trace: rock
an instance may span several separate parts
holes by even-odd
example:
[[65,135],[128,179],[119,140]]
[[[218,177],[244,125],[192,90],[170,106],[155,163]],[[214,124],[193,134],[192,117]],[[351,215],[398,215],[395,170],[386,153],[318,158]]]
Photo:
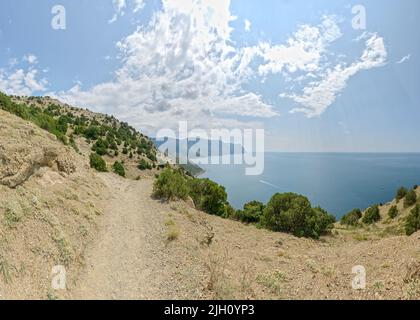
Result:
[[68,174],[68,175],[75,172],[76,170],[75,160],[73,156],[69,153],[68,152],[64,154],[60,154],[57,158],[56,163],[57,161],[57,167],[59,171]]
[[0,184],[7,186],[11,188],[15,188],[23,183],[27,180],[42,167],[47,166],[52,166],[53,161],[58,157],[58,151],[56,148],[47,146],[39,148],[26,148],[21,145],[11,144],[6,145],[0,142]]
[[404,278],[404,282],[408,283],[412,281],[419,280],[420,280],[420,261],[416,261],[409,264],[408,265],[406,274]]
[[193,200],[191,197],[188,197],[185,201],[187,205],[191,208],[195,209],[196,208]]

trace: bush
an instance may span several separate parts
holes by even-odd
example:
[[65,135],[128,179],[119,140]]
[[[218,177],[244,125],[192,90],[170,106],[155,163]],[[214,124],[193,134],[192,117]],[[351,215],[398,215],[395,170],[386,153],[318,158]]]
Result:
[[365,224],[372,224],[380,220],[381,217],[380,216],[379,208],[378,204],[367,209],[362,219],[362,222]]
[[359,221],[361,217],[362,219],[362,213],[360,209],[354,209],[348,213],[341,218],[341,222],[339,222],[343,225],[355,226],[359,225]]
[[189,181],[190,195],[194,202],[195,206],[201,210],[213,215],[222,216],[227,216],[226,207],[228,205],[227,198],[227,194],[225,188],[212,181],[208,179],[192,179]]
[[138,165],[138,169],[143,171],[146,170],[151,170],[152,168],[151,164],[148,163],[145,159],[141,159]]
[[263,203],[256,201],[252,201],[246,204],[245,203],[243,210],[238,210],[234,212],[228,217],[245,223],[256,223],[260,222],[261,217],[263,213],[265,206]]
[[407,218],[405,226],[406,234],[409,236],[416,232],[418,230],[420,230],[420,205],[416,205],[410,212],[409,216]]
[[406,195],[408,191],[405,187],[402,187],[398,189],[396,196],[397,203],[406,196]]
[[167,200],[187,199],[189,190],[185,177],[178,170],[174,170],[170,168],[166,168],[157,178],[154,183],[153,191],[153,195],[157,198]]
[[90,158],[90,166],[100,172],[107,172],[107,169],[106,164],[103,158],[99,155],[95,153],[91,153]]
[[116,161],[113,166],[113,169],[114,173],[115,173],[121,176],[121,177],[125,177],[125,170],[123,164],[117,161]]
[[392,220],[393,218],[394,220],[395,216],[396,218],[399,212],[397,206],[396,207],[395,205],[391,207],[388,212],[388,215]]
[[404,203],[404,207],[407,207],[405,208],[415,205],[417,201],[417,195],[415,191],[413,190],[409,190],[405,197]]
[[261,220],[262,225],[270,230],[289,233],[299,237],[305,237],[318,238],[323,234],[327,233],[332,228],[332,224],[336,221],[334,217],[330,215],[324,210],[320,208],[312,208],[310,202],[306,197],[292,193],[286,193],[282,194],[275,194],[271,199],[264,210]]

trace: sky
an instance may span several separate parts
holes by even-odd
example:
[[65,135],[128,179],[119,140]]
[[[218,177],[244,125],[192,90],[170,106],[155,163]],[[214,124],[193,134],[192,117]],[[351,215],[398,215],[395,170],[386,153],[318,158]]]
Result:
[[420,117],[420,32],[417,23],[420,19],[420,2],[416,0],[373,0],[367,1],[329,0],[62,0],[1,0],[0,5],[0,91],[17,95],[48,95],[77,106],[113,115],[152,136],[161,128],[177,128],[179,121],[188,121],[189,129],[238,128],[265,129],[265,147],[267,151],[328,152],[420,152],[418,125]]

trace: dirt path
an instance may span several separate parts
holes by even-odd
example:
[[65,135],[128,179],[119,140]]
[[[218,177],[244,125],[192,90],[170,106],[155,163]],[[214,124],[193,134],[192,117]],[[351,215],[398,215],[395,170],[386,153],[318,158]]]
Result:
[[118,178],[114,175],[102,175],[104,181],[111,190],[112,198],[108,200],[107,208],[103,218],[99,223],[100,232],[98,240],[87,250],[86,259],[86,270],[81,276],[76,286],[72,291],[71,297],[77,299],[146,299],[171,297],[170,290],[165,289],[169,284],[168,274],[163,273],[162,263],[165,261],[162,234],[161,206],[150,198],[152,187],[152,180],[136,181]]

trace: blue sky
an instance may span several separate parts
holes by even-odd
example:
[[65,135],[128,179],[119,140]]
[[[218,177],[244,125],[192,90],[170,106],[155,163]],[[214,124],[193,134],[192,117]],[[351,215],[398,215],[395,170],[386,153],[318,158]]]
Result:
[[[151,135],[163,127],[176,127],[179,120],[188,120],[190,128],[264,128],[266,133],[266,149],[278,151],[346,151],[353,152],[420,151],[418,124],[420,117],[420,38],[417,23],[420,19],[420,2],[416,0],[337,1],[321,0],[267,1],[177,0],[165,1],[133,0],[63,0],[58,3],[53,0],[2,0],[0,6],[0,90],[10,94],[51,95],[73,104],[101,112],[111,113]],[[59,3],[65,8],[66,30],[56,30],[51,27],[53,16],[51,9]],[[354,29],[352,7],[362,4],[366,12],[366,29]]]

